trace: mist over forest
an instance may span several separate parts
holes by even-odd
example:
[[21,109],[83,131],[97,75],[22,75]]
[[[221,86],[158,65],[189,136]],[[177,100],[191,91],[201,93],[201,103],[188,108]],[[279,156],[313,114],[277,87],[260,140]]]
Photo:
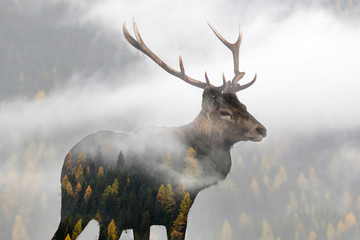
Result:
[[[248,1],[244,0],[173,2],[157,0],[151,1],[33,1],[1,0],[0,5],[0,229],[2,239],[21,240],[50,239],[56,230],[60,219],[61,188],[60,173],[65,156],[74,145],[89,134],[103,129],[121,132],[130,132],[147,125],[168,126],[180,126],[191,122],[201,110],[201,91],[168,74],[126,42],[122,33],[122,24],[126,21],[129,31],[134,18],[146,44],[169,65],[178,69],[178,55],[182,56],[187,74],[202,81],[205,69],[213,85],[220,85],[222,72],[231,79],[233,66],[231,54],[218,40],[207,26],[206,20],[230,41],[236,40],[239,27],[243,34],[243,41],[240,50],[240,70],[247,72],[242,82],[250,81],[256,72],[259,76],[254,86],[237,94],[238,98],[268,130],[268,135],[261,143],[239,142],[232,148],[232,169],[226,180],[200,193],[190,211],[186,239],[234,240],[243,239],[279,240],[296,239],[359,239],[360,235],[360,148],[359,80],[360,4],[357,0],[279,1]],[[78,239],[97,239],[98,225],[92,222]],[[165,239],[165,230],[160,227],[153,227],[150,239]],[[124,233],[120,239],[130,239],[130,233]]]

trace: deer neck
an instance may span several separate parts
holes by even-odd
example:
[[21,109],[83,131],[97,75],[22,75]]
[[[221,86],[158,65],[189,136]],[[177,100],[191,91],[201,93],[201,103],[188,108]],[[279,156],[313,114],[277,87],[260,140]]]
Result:
[[211,166],[209,170],[209,174],[214,174],[219,176],[219,180],[224,179],[229,172],[231,167],[231,162],[230,149],[232,146],[232,144],[228,144],[225,140],[221,138],[221,135],[218,130],[213,121],[211,121],[210,117],[205,114],[201,112],[196,119],[192,122],[184,126],[176,128],[177,133],[178,133],[185,143],[187,145],[195,150],[198,158],[207,158],[211,161]]

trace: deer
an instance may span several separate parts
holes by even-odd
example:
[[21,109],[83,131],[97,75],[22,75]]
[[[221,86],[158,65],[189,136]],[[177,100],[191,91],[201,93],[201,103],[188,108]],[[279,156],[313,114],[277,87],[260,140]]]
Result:
[[246,73],[239,70],[239,50],[242,39],[241,31],[233,44],[225,40],[210,23],[209,26],[216,36],[232,53],[234,66],[234,77],[228,81],[223,73],[221,86],[212,86],[205,70],[205,81],[196,80],[186,74],[182,58],[179,57],[180,72],[172,68],[151,51],[144,42],[134,20],[133,27],[135,38],[128,32],[125,21],[123,25],[123,34],[128,43],[146,55],[168,73],[191,85],[203,89],[200,113],[192,122],[182,126],[169,128],[161,127],[143,127],[131,133],[122,133],[104,130],[89,135],[74,146],[65,157],[61,173],[61,217],[59,226],[52,239],[75,239],[91,220],[96,220],[100,225],[99,239],[118,239],[124,230],[133,229],[134,239],[148,240],[150,236],[150,227],[154,225],[165,225],[168,239],[185,239],[188,213],[198,193],[204,189],[214,185],[226,178],[231,168],[231,156],[230,151],[234,144],[241,141],[260,142],[267,134],[267,129],[248,112],[246,106],[237,99],[236,93],[249,87],[257,80],[257,73],[250,82],[240,85],[239,82]]

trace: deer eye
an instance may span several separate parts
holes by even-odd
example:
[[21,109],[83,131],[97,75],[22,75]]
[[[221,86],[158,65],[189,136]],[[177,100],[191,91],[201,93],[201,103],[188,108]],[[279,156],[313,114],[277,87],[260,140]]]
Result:
[[220,115],[224,118],[231,119],[232,117],[230,113],[226,111],[220,111]]

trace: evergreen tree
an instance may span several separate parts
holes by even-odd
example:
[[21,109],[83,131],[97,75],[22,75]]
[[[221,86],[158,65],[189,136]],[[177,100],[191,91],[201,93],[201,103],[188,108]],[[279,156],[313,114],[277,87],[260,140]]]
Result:
[[188,212],[189,212],[190,208],[192,205],[192,201],[191,201],[189,192],[187,192],[184,196],[181,202],[180,207],[180,212],[184,214],[184,216],[187,216]]
[[104,170],[102,166],[100,166],[98,170],[97,176],[100,177],[102,177],[104,174]]
[[68,195],[72,196],[73,194],[73,189],[71,184],[68,180],[66,187],[66,191]]
[[83,183],[84,179],[84,175],[83,170],[81,162],[79,165],[76,173],[75,176],[77,182]]
[[274,235],[269,223],[264,218],[263,222],[262,235],[260,240],[275,240]]
[[89,185],[86,190],[84,197],[84,200],[87,202],[90,198],[92,194],[92,190],[90,185]]
[[222,228],[221,235],[221,240],[231,240],[232,238],[232,229],[230,223],[226,220],[225,220]]
[[170,235],[171,236],[171,240],[183,239],[184,237],[184,231],[186,226],[187,218],[182,212],[180,212],[173,224],[172,231]]
[[65,174],[61,182],[61,187],[65,189],[66,189],[68,182],[69,182],[68,178],[69,177]]
[[65,172],[67,173],[71,173],[72,169],[71,155],[72,154],[68,153],[65,158],[64,163]]
[[125,163],[125,160],[122,152],[121,150],[118,156],[118,158],[116,164],[116,168],[118,169],[122,169]]
[[171,184],[167,184],[165,190],[165,197],[164,208],[167,213],[171,213],[175,210],[174,209],[176,203],[174,197],[174,195]]
[[74,239],[74,240],[79,236],[82,231],[82,219],[79,219],[75,226],[73,231],[72,234],[72,239]]
[[119,237],[117,232],[117,228],[115,224],[115,223],[113,218],[108,226],[107,233],[108,236],[107,240],[118,240]]
[[85,154],[82,152],[77,156],[77,164],[80,164],[85,162],[86,158]]

